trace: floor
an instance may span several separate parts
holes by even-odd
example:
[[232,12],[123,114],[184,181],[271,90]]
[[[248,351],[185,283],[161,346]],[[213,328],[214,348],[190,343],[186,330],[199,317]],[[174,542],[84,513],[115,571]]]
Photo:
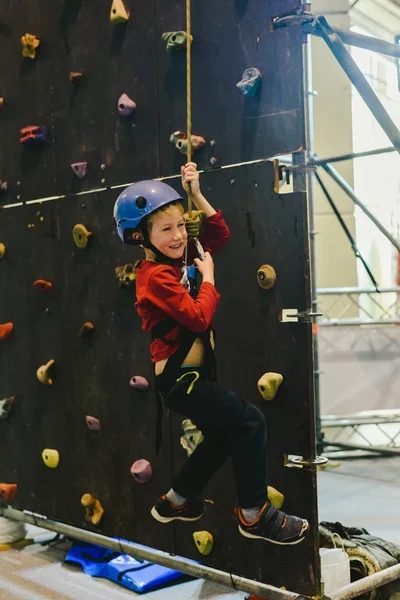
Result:
[[[400,545],[400,521],[398,517],[398,508],[400,504],[400,459],[393,458],[342,460],[339,466],[319,472],[319,520],[340,521],[345,525],[362,526],[375,535],[387,539]],[[44,600],[48,599],[67,600],[128,600],[137,594],[109,581],[92,578],[86,575],[76,568],[64,565],[63,560],[67,546],[65,542],[51,547],[38,544],[27,547],[21,551],[13,550],[0,552],[0,600]],[[175,600],[243,600],[247,595],[204,580],[195,580],[145,594],[146,600],[166,600],[171,597]],[[38,542],[49,536],[49,532],[33,528],[29,531],[34,533]]]

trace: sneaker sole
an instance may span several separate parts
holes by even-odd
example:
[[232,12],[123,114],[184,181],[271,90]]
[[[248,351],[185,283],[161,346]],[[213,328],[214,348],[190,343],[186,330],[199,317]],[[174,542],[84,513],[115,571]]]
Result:
[[153,518],[162,523],[168,523],[175,520],[179,520],[187,522],[196,521],[202,518],[202,517],[204,513],[196,517],[191,518],[185,517],[176,516],[172,517],[162,517],[158,512],[154,506],[151,510],[151,514]]
[[248,533],[239,526],[238,525],[239,532],[245,537],[253,539],[260,539],[267,542],[278,545],[295,545],[301,543],[307,537],[308,529],[306,534],[302,537],[297,540],[290,542],[281,542],[264,537]]

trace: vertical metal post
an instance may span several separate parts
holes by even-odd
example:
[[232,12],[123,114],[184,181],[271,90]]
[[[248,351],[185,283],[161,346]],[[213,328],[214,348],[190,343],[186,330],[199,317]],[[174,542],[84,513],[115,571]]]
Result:
[[[304,72],[305,106],[306,146],[306,165],[311,166],[314,158],[314,142],[313,109],[312,63],[311,40],[309,36],[308,43],[303,46],[304,50]],[[310,242],[311,297],[313,314],[318,312],[317,279],[316,273],[315,212],[315,194],[313,170],[307,169],[306,173],[308,205],[308,218]],[[313,365],[315,409],[316,435],[316,450],[317,456],[323,452],[323,437],[321,429],[320,390],[320,378],[318,344],[318,336],[313,330]],[[313,317],[313,326],[316,322],[316,317]]]

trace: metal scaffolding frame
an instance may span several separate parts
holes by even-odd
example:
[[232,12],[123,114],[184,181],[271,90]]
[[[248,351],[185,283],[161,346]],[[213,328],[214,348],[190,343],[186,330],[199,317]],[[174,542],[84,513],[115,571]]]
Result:
[[[342,175],[336,170],[332,163],[347,160],[396,151],[400,152],[400,132],[343,43],[363,48],[400,59],[400,46],[396,43],[390,43],[367,36],[331,27],[324,16],[317,17],[312,13],[310,4],[304,4],[304,8],[293,13],[276,17],[272,23],[273,30],[294,25],[301,25],[306,39],[309,34],[323,38],[326,43],[350,80],[370,109],[392,143],[390,147],[320,159],[314,152],[313,143],[313,101],[311,53],[309,47],[305,64],[305,85],[306,149],[303,160],[293,155],[293,164],[302,165],[307,178],[309,215],[312,303],[311,314],[315,315],[318,310],[318,294],[316,273],[314,177],[316,179],[343,229],[357,258],[361,261],[369,276],[374,287],[374,292],[380,293],[379,287],[368,265],[361,254],[334,202],[316,171],[317,167],[322,167],[355,204],[361,209],[400,253],[400,243],[369,210]],[[314,334],[314,379],[316,414],[316,453],[321,454],[327,447],[332,447],[333,443],[325,439],[322,429],[320,407],[320,380],[318,338]],[[342,323],[332,321],[318,324],[329,326],[342,324],[346,325],[377,324],[374,318],[362,323],[350,319]],[[368,447],[374,455],[388,456],[389,452],[387,448],[378,448]],[[303,190],[302,182],[296,179],[296,171],[293,171],[293,184],[295,190]],[[348,450],[361,449],[365,451],[366,447],[348,444]],[[385,319],[386,324],[398,324],[398,319]],[[317,317],[312,317],[312,322],[317,323]]]
[[[302,7],[293,13],[275,17],[270,24],[272,30],[293,25],[302,25],[305,43],[309,34],[319,36],[323,38],[388,135],[394,147],[354,154],[349,154],[331,159],[318,159],[313,152],[311,69],[310,47],[306,45],[305,60],[306,124],[307,150],[293,154],[292,163],[293,181],[294,191],[306,192],[308,188],[312,286],[312,308],[308,315],[316,323],[317,303],[314,214],[313,173],[317,166],[322,166],[352,199],[357,204],[366,212],[366,208],[351,188],[332,167],[332,162],[396,150],[400,152],[400,133],[346,49],[343,42],[386,54],[400,59],[400,47],[376,39],[331,28],[324,17],[316,17],[310,12],[311,6],[307,0],[302,0]],[[18,521],[33,524],[72,538],[96,544],[141,559],[148,560],[193,576],[208,579],[234,588],[238,590],[274,600],[302,600],[301,595],[215,569],[174,555],[113,538],[48,519],[44,516],[29,512],[16,510],[8,506],[0,506],[0,515]],[[331,595],[331,600],[349,600],[385,585],[400,578],[400,565],[396,565],[375,574],[368,576],[337,591]],[[316,336],[314,336],[314,352],[317,437],[315,450],[321,452],[328,443],[322,438],[321,425],[319,387],[318,348]],[[370,212],[370,217],[391,242],[400,250],[400,245]],[[309,460],[317,460],[316,452]]]

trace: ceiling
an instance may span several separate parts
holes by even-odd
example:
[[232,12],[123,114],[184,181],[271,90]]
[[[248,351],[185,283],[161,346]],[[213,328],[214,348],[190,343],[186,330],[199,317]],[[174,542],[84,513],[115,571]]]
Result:
[[[349,12],[352,16],[353,20],[357,20],[357,16],[361,19],[365,19],[369,21],[372,27],[376,24],[377,29],[387,30],[386,38],[392,41],[394,35],[400,34],[400,0],[352,0],[353,9]],[[378,36],[383,38],[383,33]]]

